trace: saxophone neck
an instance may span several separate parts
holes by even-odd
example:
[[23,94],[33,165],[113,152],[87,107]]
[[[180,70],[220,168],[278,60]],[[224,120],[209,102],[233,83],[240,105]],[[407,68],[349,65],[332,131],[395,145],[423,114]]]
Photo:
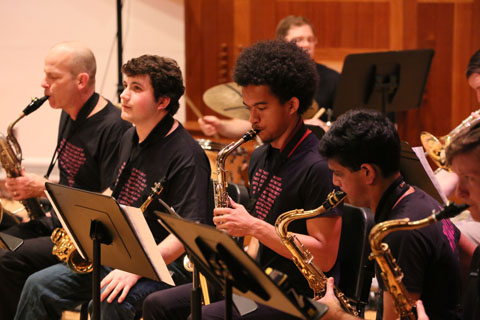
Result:
[[410,218],[388,220],[375,225],[370,232],[369,239],[373,250],[375,248],[380,248],[382,240],[389,234],[396,231],[419,229],[444,219],[452,218],[468,208],[468,204],[460,204],[450,203],[437,212],[433,211],[431,215],[422,219],[410,222]]

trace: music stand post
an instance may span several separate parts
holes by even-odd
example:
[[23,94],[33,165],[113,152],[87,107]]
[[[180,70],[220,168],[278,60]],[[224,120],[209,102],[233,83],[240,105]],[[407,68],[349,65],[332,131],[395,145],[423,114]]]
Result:
[[[298,317],[310,320],[318,319],[326,313],[328,307],[296,293],[292,288],[288,293],[281,290],[273,281],[243,249],[242,250],[231,236],[210,226],[197,223],[156,211],[155,212],[166,229],[177,237],[183,244],[191,260],[201,273],[205,275],[211,283],[221,287],[225,294],[225,319],[232,319],[233,293]],[[192,318],[197,316],[192,313]]]
[[379,111],[384,114],[417,108],[421,105],[424,89],[427,81],[431,63],[434,53],[433,49],[420,49],[418,50],[411,50],[365,53],[348,55],[345,59],[335,97],[333,108],[334,116],[337,117],[351,109],[358,108],[365,108]]
[[93,257],[92,262],[93,266],[92,277],[92,297],[93,301],[92,320],[100,320],[100,284],[101,280],[100,278],[101,256],[101,244],[110,245],[112,242],[112,238],[109,232],[101,222],[96,220],[92,220],[90,226],[90,237],[93,242]]

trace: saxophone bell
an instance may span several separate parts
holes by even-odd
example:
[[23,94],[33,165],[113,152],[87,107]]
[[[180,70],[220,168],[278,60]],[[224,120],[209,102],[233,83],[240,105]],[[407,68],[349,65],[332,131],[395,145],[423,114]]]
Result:
[[[319,267],[314,263],[312,254],[303,245],[294,234],[288,231],[288,225],[295,220],[302,219],[307,219],[317,217],[332,208],[340,204],[347,196],[345,192],[333,190],[327,197],[320,207],[313,210],[304,211],[303,209],[295,209],[281,214],[277,219],[275,223],[275,229],[283,244],[291,252],[293,261],[302,274],[306,279],[314,293],[315,298],[319,298],[324,295],[326,289],[327,277]],[[354,316],[358,316],[358,311],[350,304],[350,300],[336,287],[334,287],[334,293],[343,309]]]

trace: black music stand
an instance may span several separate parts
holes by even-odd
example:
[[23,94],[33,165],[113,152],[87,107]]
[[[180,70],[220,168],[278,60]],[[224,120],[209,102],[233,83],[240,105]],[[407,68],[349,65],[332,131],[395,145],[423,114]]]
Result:
[[334,117],[338,117],[349,109],[362,108],[378,110],[384,114],[399,111],[409,110],[420,106],[434,51],[430,49],[422,49],[420,50],[410,50],[354,54],[348,55],[345,59],[333,106]]
[[17,249],[23,244],[23,240],[20,238],[1,232],[0,233],[0,248],[3,249],[11,251],[15,251]]
[[197,223],[183,219],[167,214],[155,211],[163,225],[183,243],[191,259],[198,269],[212,282],[221,286],[225,293],[225,319],[231,319],[232,305],[232,291],[236,294],[298,317],[304,319],[319,319],[328,311],[327,306],[304,296],[296,294],[292,288],[289,292],[282,291],[273,281],[258,265],[235,241],[231,236],[210,226]]
[[46,193],[62,225],[82,257],[87,258],[93,263],[92,283],[93,307],[92,319],[100,320],[100,266],[103,265],[133,273],[158,281],[162,281],[174,285],[173,281],[165,264],[156,246],[154,239],[142,214],[138,208],[121,207],[113,197],[73,188],[58,184],[46,183]]

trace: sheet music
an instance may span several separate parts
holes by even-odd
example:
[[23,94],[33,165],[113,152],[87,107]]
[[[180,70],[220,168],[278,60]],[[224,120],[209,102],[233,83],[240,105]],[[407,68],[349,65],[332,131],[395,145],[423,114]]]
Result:
[[161,255],[148,225],[143,214],[139,208],[121,205],[121,207],[135,232],[147,256],[159,277],[164,282],[174,286],[175,284],[165,263]]
[[417,147],[413,147],[412,149],[416,155],[419,160],[432,183],[445,204],[449,203],[447,198],[443,192],[435,175],[435,174],[431,168],[429,163],[425,156],[425,152],[423,148],[424,147],[419,146]]

